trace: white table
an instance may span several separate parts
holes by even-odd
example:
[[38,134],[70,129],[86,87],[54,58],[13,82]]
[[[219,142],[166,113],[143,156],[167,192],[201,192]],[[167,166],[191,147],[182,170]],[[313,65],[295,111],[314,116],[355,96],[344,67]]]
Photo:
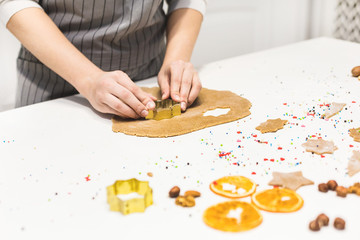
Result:
[[[199,70],[204,87],[215,89],[227,89],[242,95],[252,102],[251,115],[238,121],[209,128],[181,136],[161,139],[140,138],[112,132],[110,116],[96,113],[82,97],[76,96],[60,99],[0,113],[0,239],[214,239],[359,239],[360,198],[354,194],[345,198],[336,197],[334,192],[319,193],[316,185],[334,178],[341,185],[348,186],[360,180],[360,173],[350,178],[346,173],[347,163],[352,154],[352,150],[360,150],[360,144],[353,141],[348,135],[348,129],[360,126],[360,82],[349,75],[352,67],[359,64],[360,45],[331,39],[322,38],[208,64]],[[202,222],[202,214],[207,207],[228,200],[209,191],[209,183],[220,177],[228,175],[241,175],[249,177],[259,184],[258,190],[270,188],[267,184],[273,170],[282,171],[303,171],[304,176],[314,181],[315,185],[303,187],[297,191],[305,201],[304,207],[298,212],[286,214],[262,212],[264,221],[260,226],[248,232],[236,233],[226,233],[209,228]],[[148,180],[154,192],[154,204],[143,213],[137,213],[124,216],[117,212],[111,212],[106,202],[106,186],[113,184],[115,180],[133,178]],[[328,140],[333,140],[339,149],[332,155],[321,156],[305,152],[301,145],[309,135],[316,135]],[[186,209],[176,206],[173,199],[168,198],[168,190],[176,184],[183,190],[199,190],[202,194],[195,207]],[[316,233],[308,230],[308,223],[323,211],[329,216],[331,225],[336,216],[346,219],[346,230],[339,231],[330,226]],[[326,109],[319,105],[333,101],[347,103],[346,110],[326,121],[317,117],[307,116],[307,112],[314,107],[319,114]],[[278,117],[289,120],[289,124],[276,133],[261,134],[253,128],[267,119]],[[151,79],[138,83],[143,86],[155,86],[156,80]],[[219,151],[232,152],[228,159],[219,157]],[[269,144],[259,143],[255,140],[267,141]],[[149,178],[146,172],[152,172],[154,176]],[[264,160],[274,158],[274,162]]]

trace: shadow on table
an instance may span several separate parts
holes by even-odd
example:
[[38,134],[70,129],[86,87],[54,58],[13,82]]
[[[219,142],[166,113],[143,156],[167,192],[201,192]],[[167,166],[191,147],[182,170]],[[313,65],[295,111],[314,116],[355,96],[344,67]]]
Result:
[[102,118],[106,119],[111,120],[113,116],[113,114],[106,114],[99,112],[93,108],[87,99],[78,94],[79,95],[75,95],[67,97],[65,99],[77,104],[78,104],[93,111],[95,114]]

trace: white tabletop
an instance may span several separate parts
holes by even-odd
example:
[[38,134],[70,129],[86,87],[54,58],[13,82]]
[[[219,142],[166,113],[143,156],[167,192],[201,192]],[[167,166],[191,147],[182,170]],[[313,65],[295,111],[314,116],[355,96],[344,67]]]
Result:
[[[251,115],[238,121],[209,128],[181,136],[161,139],[137,137],[112,132],[110,116],[96,113],[82,97],[76,96],[60,99],[0,113],[0,239],[216,239],[359,239],[360,197],[355,195],[339,198],[334,192],[320,193],[317,189],[317,184],[334,178],[341,185],[348,186],[360,180],[360,173],[352,177],[347,176],[347,164],[353,150],[360,150],[360,144],[348,136],[348,129],[360,127],[360,81],[350,75],[351,68],[359,64],[360,45],[331,39],[322,38],[208,64],[199,70],[204,87],[235,92],[252,101]],[[302,170],[305,177],[314,181],[315,185],[303,187],[297,191],[304,199],[304,206],[299,212],[284,214],[261,211],[264,223],[249,232],[227,233],[211,229],[202,222],[202,215],[205,209],[214,204],[229,200],[211,193],[208,185],[215,179],[228,175],[241,175],[249,177],[259,184],[258,190],[270,188],[267,184],[274,170],[288,172]],[[149,181],[154,193],[154,204],[143,213],[137,213],[124,216],[117,212],[111,212],[106,201],[106,187],[121,179],[134,178]],[[321,156],[305,152],[301,145],[307,137],[313,135],[320,136],[327,140],[333,140],[339,149],[332,155]],[[198,190],[203,194],[196,202],[196,207],[186,209],[175,205],[173,199],[168,198],[168,192],[176,184],[183,190]],[[336,216],[346,219],[346,231],[335,230],[333,226],[326,227],[315,233],[308,230],[308,223],[322,212],[329,216],[331,226]],[[313,117],[306,114],[315,107],[316,112],[321,114],[326,109],[320,105],[333,102],[347,103],[346,109],[326,122],[318,116]],[[276,133],[261,134],[254,128],[266,119],[279,117],[288,120],[289,124]],[[156,79],[139,82],[140,86],[156,86]],[[219,157],[219,151],[232,152],[228,158]],[[149,178],[146,172],[152,172],[154,176]],[[257,142],[266,140],[268,144]]]

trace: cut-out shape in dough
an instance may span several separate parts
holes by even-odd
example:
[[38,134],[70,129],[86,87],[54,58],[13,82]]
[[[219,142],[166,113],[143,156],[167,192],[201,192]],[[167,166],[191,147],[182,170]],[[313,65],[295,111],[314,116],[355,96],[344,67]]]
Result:
[[210,110],[205,112],[203,115],[204,116],[213,116],[217,117],[221,115],[227,114],[230,110],[230,108],[218,108],[216,109]]
[[355,129],[355,128],[349,130],[351,138],[352,136],[354,140],[355,141],[360,142],[360,127],[358,128]]
[[287,124],[288,121],[287,120],[283,120],[279,118],[275,119],[269,119],[265,122],[262,123],[255,129],[261,131],[261,133],[274,132],[275,132],[280,129],[283,129],[283,126]]
[[301,186],[310,185],[314,184],[314,182],[304,177],[301,171],[298,171],[294,172],[285,173],[279,172],[273,172],[273,179],[267,184],[274,186],[281,186],[295,191],[296,190]]
[[349,176],[352,176],[359,172],[360,172],[360,151],[353,151],[353,155],[350,159],[348,163],[348,172]]
[[328,119],[330,118],[342,110],[346,104],[344,103],[338,103],[334,102],[329,106],[329,110],[328,108],[323,115],[324,118]]
[[308,139],[307,142],[303,143],[302,145],[306,150],[308,152],[312,152],[320,155],[323,154],[332,154],[335,150],[339,149],[334,145],[334,142],[332,141],[328,141],[321,139]]
[[[185,134],[205,128],[237,120],[247,116],[251,114],[249,110],[251,106],[251,102],[229,91],[219,91],[203,88],[200,93],[196,101],[185,112],[178,116],[168,119],[164,119],[160,121],[140,119],[123,119],[119,117],[114,117],[112,129],[115,132],[121,132],[129,135],[153,137],[167,137]],[[203,115],[206,111],[215,109],[218,108],[231,108],[228,113],[217,117],[209,116],[204,117]],[[161,100],[161,93],[159,87],[153,88],[143,88],[143,90],[151,94]]]

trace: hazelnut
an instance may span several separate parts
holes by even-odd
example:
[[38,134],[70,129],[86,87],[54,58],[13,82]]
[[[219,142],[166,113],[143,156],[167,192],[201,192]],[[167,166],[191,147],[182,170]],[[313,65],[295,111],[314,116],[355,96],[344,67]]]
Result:
[[180,188],[178,186],[174,186],[169,192],[169,197],[174,198],[178,197],[180,192]]
[[321,228],[323,226],[328,226],[329,222],[329,218],[328,216],[324,214],[320,214],[316,219],[316,220]]
[[175,201],[175,204],[183,207],[191,207],[195,206],[195,198],[189,195],[187,196],[178,196]]
[[336,189],[337,196],[344,197],[348,196],[347,195],[347,191],[348,192],[347,188],[346,188],[342,186],[337,186]]
[[334,221],[334,227],[339,230],[341,230],[345,229],[345,221],[341,218],[336,218]]
[[335,191],[337,186],[338,186],[337,182],[334,180],[329,180],[327,183],[327,185],[329,189],[330,190]]
[[320,226],[318,222],[316,220],[312,220],[314,221],[311,221],[309,225],[309,229],[313,231],[319,231],[320,230]]
[[352,72],[352,76],[355,77],[359,77],[360,75],[360,66],[357,66],[353,68],[351,72]]
[[322,183],[318,185],[318,190],[321,192],[328,192],[329,189],[327,184],[326,183]]
[[195,198],[202,196],[201,195],[201,193],[197,191],[191,190],[187,191],[186,191],[184,195],[186,197],[187,196],[191,196]]

